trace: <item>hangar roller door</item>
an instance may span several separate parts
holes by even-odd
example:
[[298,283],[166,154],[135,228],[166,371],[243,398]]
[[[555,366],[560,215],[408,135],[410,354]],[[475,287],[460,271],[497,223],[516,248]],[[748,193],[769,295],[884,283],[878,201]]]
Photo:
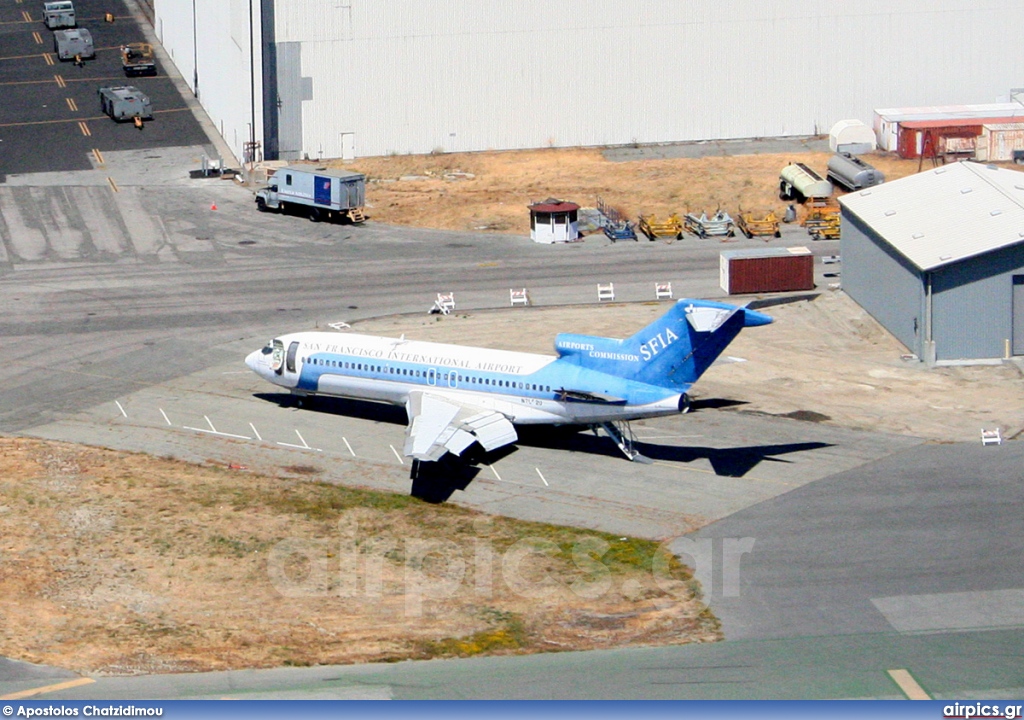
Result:
[[1024,275],[1013,275],[1012,324],[1012,351],[1013,355],[1024,355]]

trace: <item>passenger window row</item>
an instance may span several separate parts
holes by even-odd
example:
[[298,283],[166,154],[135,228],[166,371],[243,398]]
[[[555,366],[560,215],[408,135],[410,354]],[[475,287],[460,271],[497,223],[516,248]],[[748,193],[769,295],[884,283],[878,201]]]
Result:
[[[404,368],[385,367],[346,361],[327,360],[322,358],[303,358],[304,363],[337,368],[423,378],[427,377],[427,371],[411,370]],[[461,376],[461,380],[466,383],[542,392],[551,392],[550,386],[504,380],[485,378],[480,378],[473,376]],[[437,377],[445,382],[449,381],[449,372],[437,373]]]

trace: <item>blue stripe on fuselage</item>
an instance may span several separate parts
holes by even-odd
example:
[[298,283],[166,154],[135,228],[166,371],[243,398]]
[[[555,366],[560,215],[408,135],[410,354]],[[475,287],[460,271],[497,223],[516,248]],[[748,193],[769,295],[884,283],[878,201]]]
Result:
[[[318,391],[321,375],[335,375],[419,385],[426,389],[434,388],[450,390],[459,390],[546,399],[559,399],[558,391],[563,389],[611,396],[624,399],[627,405],[642,405],[659,401],[679,393],[679,389],[669,389],[619,377],[561,360],[555,360],[537,372],[525,375],[516,375],[475,371],[463,371],[455,368],[389,361],[370,362],[364,357],[326,353],[316,353],[303,358],[297,389],[313,393]],[[430,384],[430,370],[434,370],[434,383]],[[458,378],[451,379],[451,373],[456,373]]]

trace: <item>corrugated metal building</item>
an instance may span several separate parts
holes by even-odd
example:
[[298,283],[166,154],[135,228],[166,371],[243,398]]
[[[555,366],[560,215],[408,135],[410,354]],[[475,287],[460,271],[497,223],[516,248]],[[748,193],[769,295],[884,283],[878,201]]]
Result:
[[[156,32],[232,147],[239,148],[254,124],[268,156],[285,159],[589,145],[601,145],[820,134],[844,117],[868,119],[876,106],[993,100],[1020,83],[1024,44],[992,41],[999,28],[1024,26],[1024,5],[1017,0],[934,0],[924,5],[914,0],[860,0],[854,4],[824,0],[774,0],[770,4],[736,0],[524,0],[508,4],[457,0],[155,0]],[[836,47],[847,47],[844,55],[857,61],[836,63]]]
[[1024,355],[1024,173],[971,162],[958,162],[840,197],[842,217],[841,251],[843,289],[916,355],[928,362],[1002,358],[1008,355]]

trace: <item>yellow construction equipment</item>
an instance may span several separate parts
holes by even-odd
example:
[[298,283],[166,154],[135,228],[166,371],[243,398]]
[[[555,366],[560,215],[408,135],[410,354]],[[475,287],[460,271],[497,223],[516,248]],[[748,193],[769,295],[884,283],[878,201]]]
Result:
[[815,240],[826,239],[837,239],[840,235],[840,209],[837,203],[829,202],[808,207],[807,215],[801,224],[806,227],[808,232]]
[[774,211],[770,211],[762,217],[757,217],[751,212],[744,212],[741,208],[736,224],[741,231],[747,238],[758,237],[781,237],[780,226],[780,222]]
[[638,226],[641,232],[653,241],[657,238],[663,238],[678,239],[682,238],[683,224],[678,214],[673,214],[664,220],[660,220],[654,215],[640,215],[638,218]]

